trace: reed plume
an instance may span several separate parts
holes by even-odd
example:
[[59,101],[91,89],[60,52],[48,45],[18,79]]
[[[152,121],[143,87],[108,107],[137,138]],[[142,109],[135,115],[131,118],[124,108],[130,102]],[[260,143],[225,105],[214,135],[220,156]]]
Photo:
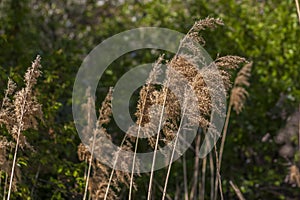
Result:
[[[41,60],[40,56],[37,56],[35,60],[32,64],[27,70],[25,74],[24,79],[25,87],[19,91],[15,92],[16,86],[14,82],[10,80],[8,81],[8,85],[3,102],[1,107],[0,114],[0,124],[4,124],[6,128],[16,142],[14,154],[10,176],[10,182],[9,186],[7,199],[10,199],[11,192],[12,188],[15,169],[16,165],[16,161],[18,149],[20,147],[23,149],[25,147],[32,149],[31,145],[27,142],[26,138],[22,133],[30,128],[37,129],[38,119],[42,119],[43,114],[41,104],[39,104],[33,91],[33,87],[37,84],[37,80],[41,75],[40,67],[41,68],[40,62]],[[15,93],[12,99],[12,102],[9,96]]]

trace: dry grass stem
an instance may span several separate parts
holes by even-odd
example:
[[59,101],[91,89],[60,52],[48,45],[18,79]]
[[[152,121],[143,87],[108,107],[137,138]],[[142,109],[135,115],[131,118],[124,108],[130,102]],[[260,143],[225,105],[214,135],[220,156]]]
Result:
[[298,19],[300,25],[300,9],[298,0],[295,0],[297,13],[298,15]]
[[229,182],[232,187],[234,190],[239,199],[240,200],[245,200],[245,199],[242,194],[238,187],[230,180]]

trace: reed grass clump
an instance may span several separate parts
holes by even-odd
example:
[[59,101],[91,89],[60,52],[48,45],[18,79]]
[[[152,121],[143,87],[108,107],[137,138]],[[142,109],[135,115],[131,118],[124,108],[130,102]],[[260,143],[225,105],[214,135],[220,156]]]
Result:
[[[136,118],[136,126],[129,127],[119,148],[134,152],[134,157],[123,164],[131,167],[131,174],[114,170],[115,165],[119,158],[118,151],[113,159],[114,166],[111,170],[93,158],[93,154],[96,150],[95,142],[95,138],[99,139],[96,132],[101,133],[111,140],[110,136],[102,126],[108,124],[111,111],[111,89],[102,105],[96,129],[89,128],[89,122],[83,131],[95,133],[93,137],[88,139],[92,145],[89,149],[81,144],[78,148],[79,159],[88,163],[85,198],[88,190],[93,199],[111,199],[118,198],[119,184],[129,187],[128,199],[131,200],[134,187],[134,176],[135,168],[139,161],[136,157],[140,135],[148,136],[149,147],[154,151],[148,186],[147,200],[151,200],[154,178],[154,168],[156,161],[156,152],[162,149],[163,145],[169,145],[171,153],[168,157],[168,167],[165,182],[162,191],[162,199],[169,197],[167,193],[168,180],[171,174],[171,168],[175,153],[182,154],[177,148],[178,143],[184,141],[180,132],[187,133],[190,126],[195,125],[199,126],[194,149],[195,153],[193,180],[189,187],[186,180],[184,195],[185,199],[193,199],[197,196],[204,200],[205,185],[206,157],[202,161],[202,177],[201,182],[198,181],[200,174],[199,152],[202,135],[206,135],[210,126],[210,134],[221,135],[210,121],[213,108],[221,116],[223,111],[216,109],[220,106],[226,107],[222,101],[222,96],[229,96],[229,113],[227,113],[226,122],[223,132],[220,150],[215,145],[215,155],[209,154],[209,161],[211,172],[211,198],[216,200],[219,189],[221,198],[223,198],[220,172],[222,157],[231,107],[238,113],[242,111],[248,94],[245,88],[249,86],[252,64],[242,57],[230,55],[216,58],[215,62],[209,63],[196,44],[205,45],[205,40],[201,33],[204,29],[214,29],[223,23],[221,19],[208,18],[197,21],[181,41],[177,53],[169,60],[164,59],[164,55],[160,56],[153,66],[145,85],[140,90],[135,114]],[[158,77],[163,74],[162,65],[166,65],[165,78],[160,88],[155,84]],[[94,100],[89,97],[88,103],[83,105],[88,119],[91,106],[89,106]],[[235,80],[232,85],[233,74],[241,65],[245,66],[238,72]],[[214,103],[211,96],[212,92],[218,94]],[[198,70],[201,64],[202,69]],[[132,164],[127,163],[132,160]]]

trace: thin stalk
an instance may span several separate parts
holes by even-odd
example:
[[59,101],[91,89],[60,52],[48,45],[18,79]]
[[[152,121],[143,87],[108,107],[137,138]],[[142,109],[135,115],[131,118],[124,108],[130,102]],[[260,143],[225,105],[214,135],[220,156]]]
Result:
[[207,157],[204,157],[202,163],[202,181],[201,183],[202,185],[200,193],[200,200],[204,200],[205,188],[206,169]]
[[187,176],[186,161],[186,156],[184,153],[183,158],[183,166],[184,182],[184,194],[185,200],[188,200],[188,191]]
[[299,4],[298,0],[295,0],[297,13],[298,15],[298,19],[300,25],[300,11]]
[[5,180],[4,191],[3,200],[5,200],[6,192],[8,179],[8,175],[9,174],[5,173]]
[[148,195],[147,199],[150,200],[151,198],[152,180],[153,182],[154,169],[156,158],[156,152],[158,148],[158,144],[159,140],[160,132],[162,124],[164,111],[167,97],[168,88],[169,80],[168,80],[166,85],[165,87],[166,89],[163,104],[161,111],[161,113],[159,123],[157,135],[155,146],[153,158],[152,163],[150,178],[149,183],[148,191]]
[[230,180],[229,182],[232,187],[234,190],[239,199],[240,200],[245,200],[245,199],[242,194],[238,187]]
[[167,173],[164,187],[162,200],[166,199],[165,198],[167,187],[169,177],[171,169],[172,164],[174,157],[176,147],[178,139],[179,133],[183,123],[184,117],[186,110],[186,104],[187,104],[185,101],[183,111],[179,127],[177,132],[176,135],[173,148],[172,151],[171,157],[169,162],[168,169]]
[[[162,192],[163,192],[163,188],[154,178],[154,181],[152,181],[156,184],[154,185],[157,185],[158,189]],[[172,199],[166,192],[166,197],[168,200],[172,200]]]
[[212,153],[209,153],[209,158],[210,168],[211,184],[210,199],[213,200],[214,196],[214,163]]
[[219,162],[218,167],[220,171],[221,168],[222,156],[223,154],[225,143],[227,133],[229,122],[230,117],[232,108],[232,104],[230,102],[228,110],[226,117],[225,124],[224,126],[222,139],[220,149],[219,158]]
[[190,194],[190,199],[192,200],[196,197],[197,191],[197,186],[199,170],[199,159],[200,143],[201,139],[200,134],[200,132],[197,136],[195,146],[196,151],[195,154],[194,168],[193,179],[193,183],[192,188]]
[[91,157],[89,163],[88,172],[86,180],[85,189],[83,200],[86,200],[88,187],[88,184],[90,176],[91,168],[93,157],[95,143],[96,137],[96,132],[94,129],[93,141],[92,146]]
[[[216,164],[217,168],[217,171],[221,172],[221,167],[222,157],[224,149],[226,138],[229,122],[230,117],[232,108],[232,103],[230,98],[228,110],[226,116],[225,124],[224,125],[222,138],[221,142],[219,155],[218,158],[218,163]],[[217,191],[219,182],[217,178],[216,177],[215,184],[215,194],[214,199],[216,200],[217,198]]]
[[[221,177],[220,172],[218,166],[217,168],[217,176],[216,178],[219,184],[220,195],[221,199],[222,200],[224,199],[223,196],[222,186],[221,181]],[[217,167],[219,163],[217,149],[216,144],[215,146],[214,150],[215,149],[216,161],[216,165]],[[217,193],[215,193],[215,198],[217,197]]]
[[106,200],[108,195],[109,190],[112,180],[116,165],[117,161],[119,157],[119,153],[123,144],[124,144],[126,138],[126,134],[123,138],[122,142],[121,143],[118,151],[117,154],[115,161],[113,165],[113,166],[110,176],[107,188],[106,187],[106,191],[105,195],[104,200]]
[[136,138],[134,153],[133,158],[131,174],[130,182],[129,195],[128,199],[131,200],[133,184],[133,178],[135,165],[136,159],[136,155],[138,147],[138,141],[140,133],[141,127],[143,116],[147,95],[148,97],[149,88],[147,88],[145,100],[144,100],[141,111],[140,112],[140,116],[141,116],[138,125],[139,123],[138,130]]

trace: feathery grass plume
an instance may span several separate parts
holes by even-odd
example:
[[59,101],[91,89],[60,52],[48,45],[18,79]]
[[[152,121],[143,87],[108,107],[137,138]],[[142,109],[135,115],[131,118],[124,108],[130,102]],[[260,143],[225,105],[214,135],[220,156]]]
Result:
[[157,77],[162,73],[161,66],[164,59],[164,55],[161,55],[157,60],[153,66],[153,67],[146,81],[146,85],[143,86],[139,93],[139,99],[137,105],[137,109],[135,113],[135,115],[137,118],[136,122],[138,126],[139,125],[143,126],[146,124],[150,122],[150,117],[149,112],[150,112],[149,108],[153,105],[155,104],[156,97],[155,99],[156,90],[155,86],[152,84],[157,81]]
[[[105,149],[112,147],[104,142],[104,139],[108,139],[111,140],[111,136],[107,132],[103,125],[107,125],[110,121],[110,117],[112,113],[112,109],[111,105],[112,95],[113,90],[110,88],[108,93],[104,100],[100,109],[99,110],[99,115],[96,126],[93,130],[90,117],[93,100],[90,93],[90,89],[88,87],[86,94],[88,96],[87,103],[82,105],[82,109],[86,111],[86,116],[88,120],[87,126],[91,126],[83,128],[84,134],[88,135],[88,131],[92,131],[94,137],[88,138],[90,146],[86,146],[81,143],[78,147],[78,157],[80,161],[87,161],[89,164],[87,175],[85,192],[84,195],[84,200],[87,196],[87,189],[93,199],[117,199],[117,194],[120,190],[120,185],[123,184],[129,186],[130,175],[128,173],[120,171],[116,171],[112,180],[111,185],[113,187],[109,187],[107,194],[106,193],[110,178],[109,167],[102,163],[105,162],[110,162],[110,158],[108,155],[102,159],[104,160],[99,161],[92,156],[95,154],[100,154],[105,155]],[[128,163],[124,161],[127,159],[122,157],[123,165],[128,165]],[[123,148],[131,149],[131,147],[126,143]]]
[[5,125],[7,130],[10,132],[12,131],[12,126],[15,122],[15,118],[13,116],[15,115],[14,110],[14,106],[11,100],[10,96],[14,93],[16,88],[16,85],[9,77],[8,81],[7,88],[5,91],[5,95],[3,99],[0,111],[0,125]]
[[9,100],[9,96],[13,94],[16,87],[14,83],[10,79],[8,82],[8,87],[5,93],[0,112],[0,123],[5,125],[8,131],[12,136],[16,142],[14,155],[12,165],[10,180],[10,182],[7,199],[10,198],[14,175],[16,162],[17,152],[19,147],[23,148],[26,147],[33,149],[26,140],[26,137],[21,133],[30,128],[35,128],[36,130],[38,124],[37,119],[42,119],[42,107],[37,101],[35,96],[33,92],[33,87],[36,85],[37,81],[41,74],[40,68],[41,68],[40,62],[41,60],[40,56],[37,56],[35,60],[32,64],[27,70],[24,77],[25,87],[19,91],[15,93],[13,97],[13,101]]
[[225,91],[229,91],[232,86],[231,82],[231,78],[230,71],[238,69],[242,63],[247,63],[247,60],[244,58],[237,56],[227,55],[229,56],[226,56],[220,57],[215,60],[215,63],[219,70],[221,74],[225,89],[227,90]]
[[199,32],[208,29],[214,29],[219,25],[224,25],[223,21],[221,19],[217,18],[208,17],[206,18],[195,22],[193,26],[190,30],[187,35],[188,38],[190,38],[199,43],[202,45],[205,45],[205,41],[203,37],[200,34],[199,36]]
[[252,62],[248,63],[238,72],[238,73],[234,83],[234,86],[231,92],[231,103],[233,107],[233,108],[236,112],[238,114],[241,112],[244,106],[244,103],[248,95],[248,93],[244,87],[249,87],[250,83],[249,84],[249,79],[251,75]]

